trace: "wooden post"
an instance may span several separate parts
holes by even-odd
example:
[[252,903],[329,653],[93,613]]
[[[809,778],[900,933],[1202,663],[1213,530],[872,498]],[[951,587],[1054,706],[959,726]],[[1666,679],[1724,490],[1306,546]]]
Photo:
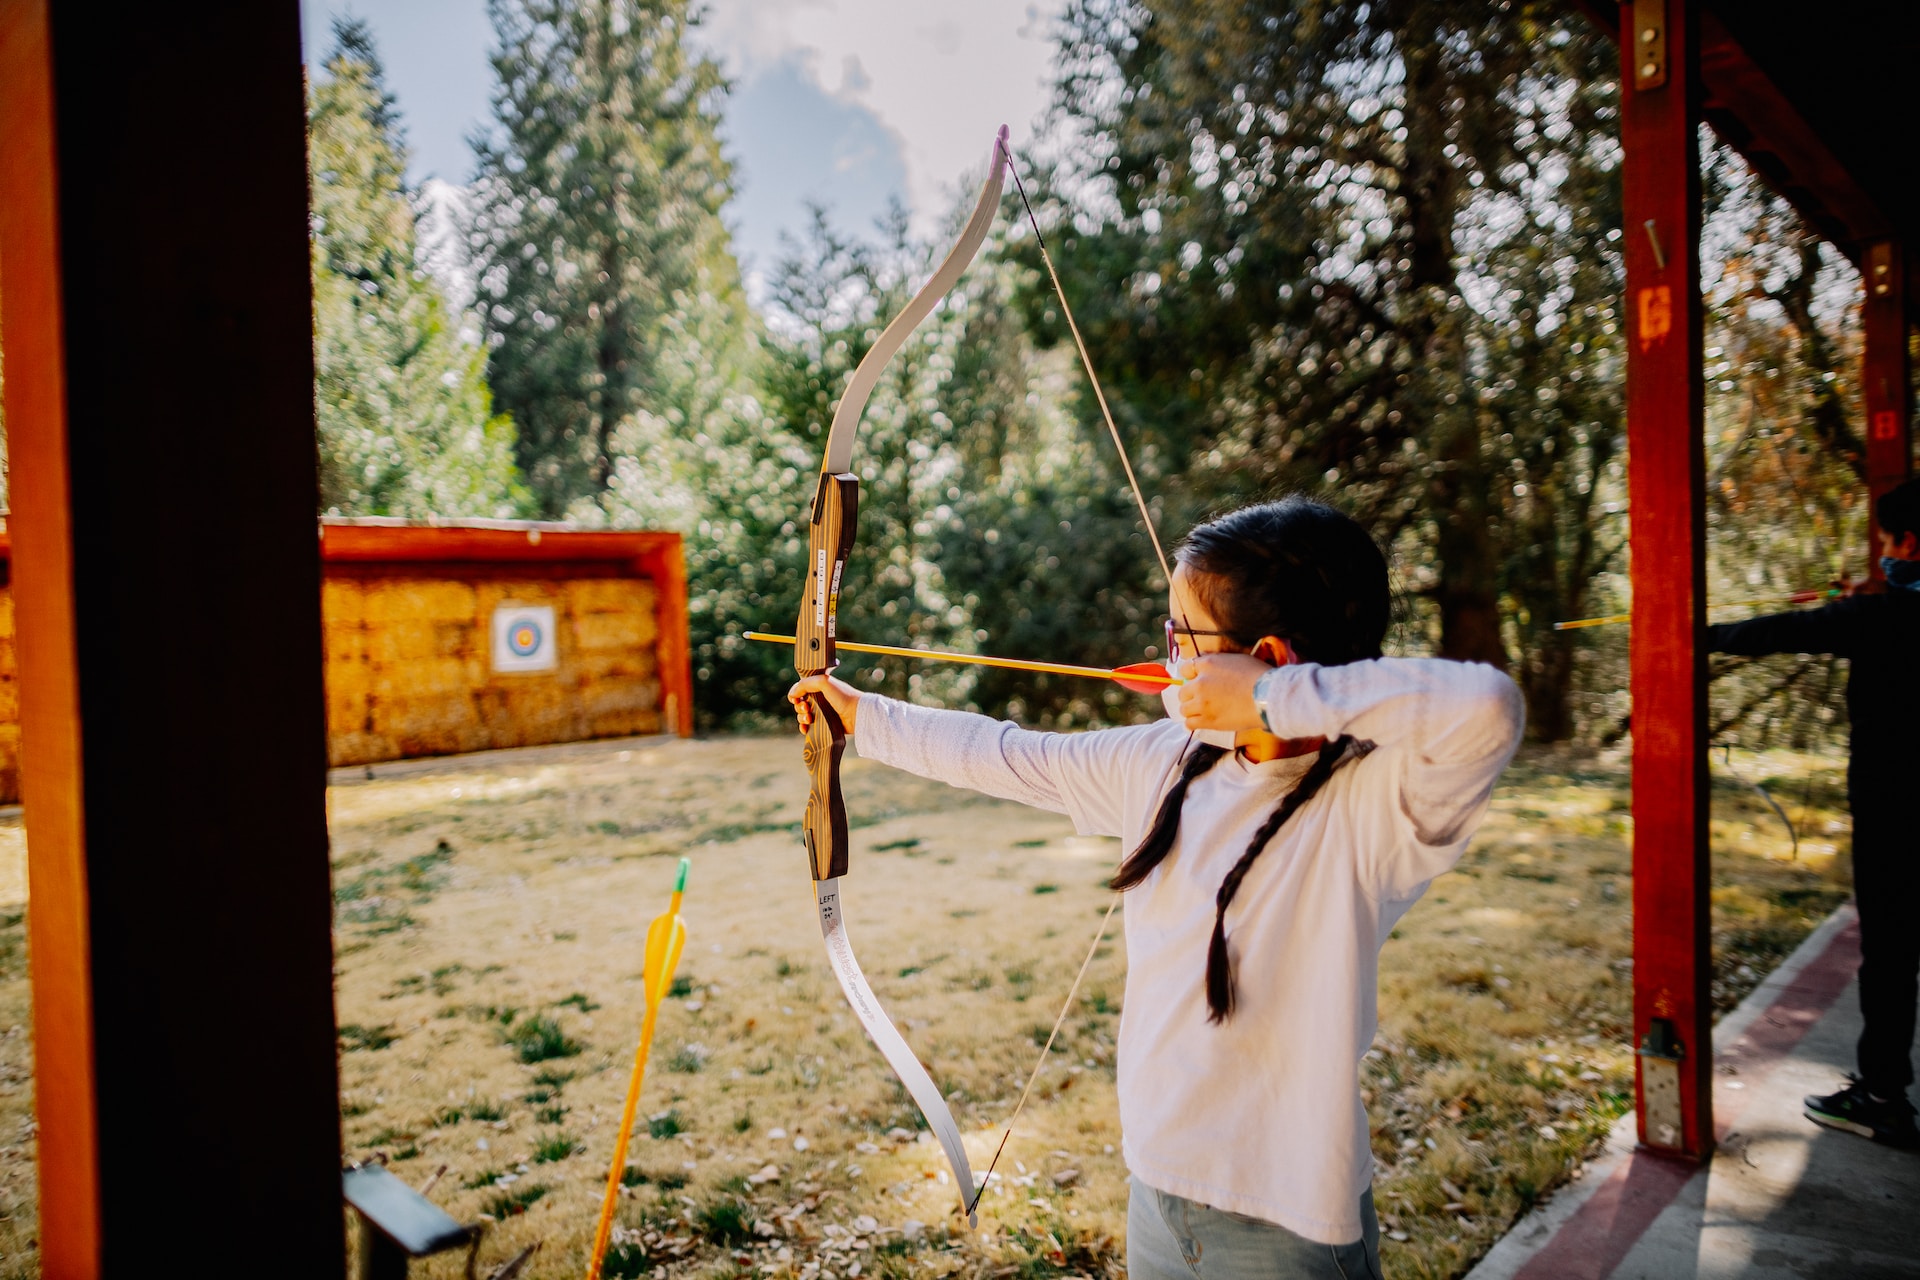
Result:
[[1704,488],[1702,326],[1698,252],[1700,219],[1695,0],[1630,0],[1621,7],[1623,194],[1626,288],[1628,469],[1633,600],[1631,643],[1634,839],[1634,1034],[1641,1051],[1637,1097],[1643,1145],[1699,1160],[1712,1153],[1711,1024],[1707,821],[1706,690],[1704,659]]
[[299,8],[292,0],[221,3],[190,14],[162,6],[98,9],[43,0],[0,0],[0,322],[4,332],[34,1000],[41,1274],[55,1280],[138,1274],[175,1247],[216,1249],[201,1269],[333,1279],[345,1271],[330,936],[310,286]]
[[[1867,433],[1867,473],[1870,502],[1912,475],[1911,417],[1912,409],[1908,343],[1906,271],[1902,246],[1889,239],[1866,246],[1862,316],[1864,343],[1862,382]],[[1870,508],[1869,573],[1880,578],[1878,528]]]

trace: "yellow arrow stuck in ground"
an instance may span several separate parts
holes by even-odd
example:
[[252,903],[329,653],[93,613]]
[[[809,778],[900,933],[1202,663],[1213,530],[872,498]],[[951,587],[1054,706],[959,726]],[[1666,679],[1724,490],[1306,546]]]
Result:
[[587,1280],[599,1280],[625,1171],[627,1147],[630,1141],[660,1005],[668,993],[687,935],[679,912],[690,869],[690,860],[682,857],[668,910],[653,920],[648,930],[643,973],[644,1011],[640,1034],[587,1272]]

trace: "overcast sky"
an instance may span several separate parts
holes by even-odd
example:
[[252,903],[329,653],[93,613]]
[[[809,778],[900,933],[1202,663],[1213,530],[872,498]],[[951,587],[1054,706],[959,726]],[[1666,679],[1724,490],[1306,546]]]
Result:
[[[726,213],[744,267],[764,272],[778,257],[780,232],[801,229],[808,200],[826,204],[844,229],[867,232],[893,195],[905,201],[920,231],[929,231],[956,196],[961,178],[985,162],[996,127],[1011,124],[1016,146],[1030,138],[1048,101],[1052,27],[1064,0],[711,0],[700,38],[718,56],[735,86],[724,110],[726,138],[740,192]],[[330,46],[330,20],[347,12],[366,20],[372,28],[412,147],[411,179],[468,182],[474,161],[466,138],[488,119],[490,29],[484,0],[304,0],[307,59],[318,63]]]

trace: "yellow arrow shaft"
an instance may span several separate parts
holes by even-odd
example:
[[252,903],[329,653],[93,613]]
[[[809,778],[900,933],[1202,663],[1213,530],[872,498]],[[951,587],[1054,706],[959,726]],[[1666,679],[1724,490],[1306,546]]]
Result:
[[626,1160],[660,1006],[671,988],[672,978],[686,937],[680,913],[690,862],[682,857],[668,911],[655,918],[648,930],[643,977],[643,1020],[592,1249],[586,1274],[587,1280],[600,1280],[605,1253],[613,1226]]
[[[942,661],[1113,680],[1124,680],[1152,684],[1178,685],[1182,682],[1176,677],[1127,673],[1123,675],[1109,669],[1069,664],[868,644],[836,640],[836,648],[854,652],[932,661]],[[794,636],[748,631],[743,636],[748,640],[787,644],[797,643]]]
[[[1820,590],[1797,592],[1785,595],[1733,601],[1712,602],[1707,605],[1708,609],[1719,608],[1752,607],[1775,604],[1797,604],[1835,597],[1841,594],[1837,589]],[[1552,629],[1560,631],[1624,623],[1631,621],[1631,612],[1556,623]]]
[[616,1141],[614,1156],[603,1198],[603,1205],[596,1232],[587,1280],[599,1280],[611,1232],[625,1166],[625,1155],[631,1138],[659,1008],[658,1002],[649,999],[643,1018],[642,1030]]

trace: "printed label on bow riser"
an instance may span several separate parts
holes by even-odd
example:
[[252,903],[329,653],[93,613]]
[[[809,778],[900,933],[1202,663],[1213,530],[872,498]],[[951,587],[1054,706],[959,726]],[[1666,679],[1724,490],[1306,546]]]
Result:
[[850,474],[821,475],[810,518],[805,598],[796,629],[796,668],[803,676],[831,669],[837,659],[831,643],[837,632],[837,608],[846,564],[855,537],[858,503],[858,479]]

